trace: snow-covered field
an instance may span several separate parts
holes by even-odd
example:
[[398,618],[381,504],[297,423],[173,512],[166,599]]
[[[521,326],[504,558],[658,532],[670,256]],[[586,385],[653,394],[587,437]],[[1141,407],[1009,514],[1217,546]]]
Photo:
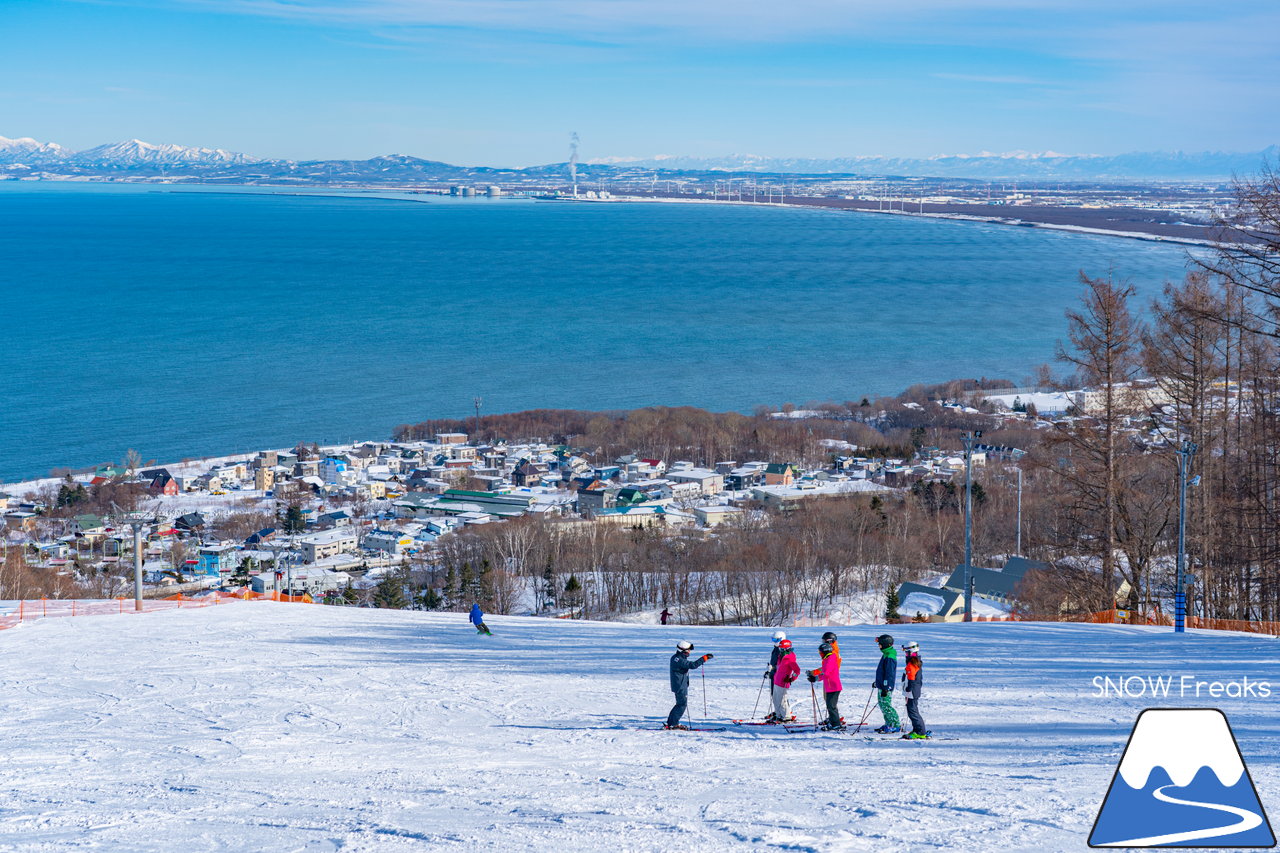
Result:
[[[918,640],[926,661],[924,714],[935,734],[958,738],[915,743],[831,734],[789,734],[771,727],[732,727],[718,734],[658,731],[671,702],[666,664],[675,640],[685,636],[717,657],[692,678],[691,711],[717,721],[751,714],[769,652],[768,629],[646,626],[492,617],[493,637],[476,636],[463,615],[248,602],[179,612],[47,620],[0,632],[0,849],[20,851],[415,851],[457,847],[484,850],[1081,850],[1138,711],[1147,706],[1220,706],[1230,718],[1264,805],[1280,808],[1280,692],[1268,698],[1096,698],[1094,675],[1190,675],[1205,681],[1266,680],[1280,688],[1280,642],[1272,638],[1134,627],[1003,623],[894,625],[897,641]],[[856,721],[868,696],[881,625],[839,628],[846,684],[844,715]],[[816,666],[819,627],[792,630],[804,667]]]

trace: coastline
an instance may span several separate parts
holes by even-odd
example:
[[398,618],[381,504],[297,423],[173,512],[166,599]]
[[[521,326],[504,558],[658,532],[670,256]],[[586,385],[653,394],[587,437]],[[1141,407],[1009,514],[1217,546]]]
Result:
[[[1158,233],[1152,228],[1112,229],[1062,222],[1056,222],[1009,216],[984,215],[952,211],[938,211],[886,210],[860,206],[831,204],[844,199],[813,198],[809,199],[792,197],[780,202],[696,198],[668,196],[620,195],[607,198],[566,198],[553,203],[662,203],[740,205],[759,207],[805,209],[827,209],[851,212],[913,217],[958,222],[974,222],[1049,230],[1098,236],[1116,237],[1171,244],[1205,247],[1225,245],[1220,241],[1207,237]],[[1208,226],[1171,226],[1208,231]],[[1074,208],[1048,208],[1055,211],[1074,213]]]

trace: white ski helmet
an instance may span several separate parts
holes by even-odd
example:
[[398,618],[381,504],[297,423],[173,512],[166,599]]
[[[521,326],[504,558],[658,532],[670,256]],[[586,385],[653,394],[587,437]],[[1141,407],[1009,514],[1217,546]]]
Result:
[[902,649],[909,654],[919,654],[919,647],[918,643],[914,641],[911,641],[903,644]]
[[772,639],[774,643],[778,643],[782,641],[787,639],[787,635],[782,631],[777,631],[772,635]]
[[677,641],[676,647],[678,651],[688,652],[693,650],[695,646],[690,642],[685,640]]

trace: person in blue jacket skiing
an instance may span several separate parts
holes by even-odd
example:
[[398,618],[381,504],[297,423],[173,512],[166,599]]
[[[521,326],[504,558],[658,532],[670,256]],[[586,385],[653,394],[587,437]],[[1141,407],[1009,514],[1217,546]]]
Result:
[[689,681],[689,672],[700,667],[714,656],[710,652],[698,658],[690,659],[690,654],[694,648],[692,643],[682,640],[677,643],[675,652],[670,659],[670,685],[676,701],[669,714],[664,728],[686,730],[688,727],[680,723],[680,718],[684,715],[687,705]]
[[895,685],[897,666],[897,656],[893,636],[884,633],[875,639],[881,651],[881,657],[878,663],[875,681],[872,686],[880,692],[878,704],[884,718],[884,725],[874,730],[878,733],[885,734],[901,732],[900,720],[892,702],[892,692]]
[[470,611],[469,620],[476,628],[479,634],[491,635],[491,631],[485,624],[483,620],[483,614],[478,603],[474,603]]

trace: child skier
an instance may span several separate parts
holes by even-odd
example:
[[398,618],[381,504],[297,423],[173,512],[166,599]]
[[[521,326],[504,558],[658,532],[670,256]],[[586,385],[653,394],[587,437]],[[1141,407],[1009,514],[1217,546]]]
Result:
[[682,640],[677,643],[675,652],[670,659],[670,685],[676,701],[669,714],[664,729],[688,729],[679,722],[687,707],[689,679],[689,672],[701,666],[707,661],[713,658],[712,654],[708,653],[696,659],[690,660],[689,655],[694,648],[692,643]]
[[774,711],[765,718],[766,723],[784,723],[793,719],[790,704],[787,698],[787,691],[800,674],[801,670],[796,660],[791,641],[784,638],[777,643],[776,650],[778,654],[776,664],[770,667],[773,671],[772,682],[772,695]]
[[903,739],[927,739],[929,735],[919,709],[922,684],[922,660],[920,656],[918,643],[912,641],[901,646],[906,656],[904,670],[904,691],[907,713],[912,725],[912,732],[903,735]]
[[899,717],[893,707],[891,694],[896,680],[897,660],[893,637],[887,634],[882,634],[875,639],[881,651],[881,657],[877,667],[876,679],[872,686],[880,691],[878,704],[884,718],[884,725],[874,731],[884,734],[901,732]]
[[808,679],[812,683],[820,679],[823,684],[824,694],[828,716],[828,721],[824,728],[831,730],[840,731],[845,729],[838,710],[838,701],[842,686],[840,679],[840,660],[830,642],[823,642],[818,648],[823,661],[821,668],[808,672]]
[[779,659],[781,654],[779,646],[782,641],[787,640],[786,634],[781,631],[777,631],[772,636],[772,640],[773,646],[769,665],[765,673],[765,678],[772,679],[775,673]]
[[473,603],[468,620],[476,627],[478,634],[491,635],[491,631],[484,623],[481,609],[478,603]]

